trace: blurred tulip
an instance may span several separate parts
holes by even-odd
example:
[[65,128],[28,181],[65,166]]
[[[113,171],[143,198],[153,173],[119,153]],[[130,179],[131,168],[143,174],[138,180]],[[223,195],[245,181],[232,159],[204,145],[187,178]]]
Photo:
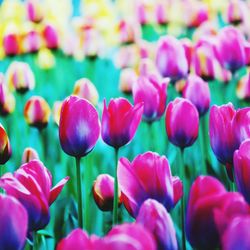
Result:
[[22,48],[23,52],[28,53],[33,53],[38,51],[41,46],[41,40],[40,36],[37,31],[33,30],[31,30],[26,33],[28,34],[25,34],[22,40]]
[[55,27],[51,24],[46,24],[43,28],[42,35],[44,39],[45,44],[48,49],[57,49],[59,46],[59,40],[58,33]]
[[138,21],[141,25],[145,25],[145,24],[149,23],[149,19],[146,3],[142,1],[138,1],[136,5],[136,14]]
[[183,184],[179,177],[177,176],[173,176],[172,179],[173,184],[174,196],[174,204],[175,206],[178,202],[183,196]]
[[24,109],[24,115],[25,119],[29,126],[32,126],[37,128],[40,130],[44,129],[47,125],[49,121],[51,111],[49,106],[45,99],[39,96],[32,96],[26,103]]
[[89,79],[85,78],[81,78],[75,82],[73,93],[73,95],[75,95],[81,98],[83,98],[87,100],[96,106],[98,103],[98,101],[99,97],[98,92],[95,86]]
[[3,39],[3,45],[4,51],[7,56],[14,56],[18,54],[19,54],[20,50],[20,39],[18,35],[19,34],[13,33],[6,33],[8,34],[4,34]]
[[[246,63],[246,56],[244,47],[245,41],[244,37],[243,36],[240,32],[240,31],[233,27],[226,27],[221,30],[220,31],[218,35],[218,50],[220,57],[221,62],[224,67],[232,72],[234,72],[245,65]],[[227,52],[230,51],[230,53]]]
[[53,110],[52,112],[53,114],[54,121],[59,127],[60,115],[63,102],[61,101],[56,101],[55,103],[54,101]]
[[107,108],[105,100],[104,102],[104,107],[102,116],[102,120],[101,133],[103,141],[109,145],[117,149],[125,145],[130,142],[133,138],[135,134],[141,120],[143,112],[143,103],[139,103],[134,106],[132,106],[128,100],[124,98],[111,99],[111,100]]
[[143,115],[143,118],[146,122],[151,123],[156,120],[159,120],[164,113],[166,108],[167,93],[166,92],[167,85],[164,81],[162,84],[157,77],[153,77],[149,78],[149,79],[141,75],[133,85],[133,96],[134,102],[135,104],[144,103]]
[[120,41],[123,44],[129,44],[135,42],[136,36],[135,32],[136,34],[135,26],[131,25],[133,24],[125,20],[122,20],[119,22],[118,29]]
[[[114,178],[107,174],[102,174],[98,176],[93,185],[92,193],[95,201],[100,210],[105,211],[111,211],[113,210],[114,190]],[[119,191],[118,198],[118,202],[120,206],[121,204],[121,192]]]
[[193,45],[191,40],[187,38],[184,38],[179,41],[181,42],[185,52],[185,55],[187,60],[188,66],[188,68],[190,71],[192,60],[194,49]]
[[22,203],[22,204],[26,209],[28,213],[29,221],[29,232],[36,231],[45,227],[49,223],[50,217],[49,206],[53,203],[60,193],[62,189],[67,182],[69,177],[63,179],[55,186],[51,190],[52,184],[52,178],[51,174],[47,168],[43,164],[43,163],[37,160],[33,160],[28,163],[24,164],[17,170],[13,174],[7,173],[2,176],[0,180],[0,186],[5,190],[7,194],[13,196]]
[[120,91],[126,94],[131,94],[132,92],[132,87],[135,82],[137,78],[137,76],[135,70],[132,68],[125,68],[121,70],[120,74],[119,87]]
[[250,99],[250,74],[246,74],[248,75],[243,76],[239,81],[237,85],[237,89],[236,92],[237,96],[239,99],[249,101]]
[[228,4],[226,12],[226,16],[227,22],[233,25],[237,25],[243,22],[244,20],[244,14],[243,16],[244,11],[243,8],[247,6],[244,6],[243,1],[235,0],[230,0]]
[[98,114],[96,110],[92,104],[88,101],[84,99],[80,98],[76,96],[71,96],[63,101],[61,110],[59,126],[59,134],[61,146],[64,152],[69,155],[79,158],[84,156],[91,152],[95,145],[99,137],[100,131],[100,123],[98,118]]
[[39,158],[38,154],[36,150],[30,147],[28,147],[24,149],[22,157],[22,164],[27,163],[28,163],[33,160],[39,160]]
[[210,106],[211,97],[210,96],[210,90],[208,85],[207,82],[203,81],[199,76],[193,75],[189,75],[183,92],[183,97],[186,98],[192,102],[196,107],[198,111],[200,116],[201,116],[205,115],[208,110]]
[[159,1],[159,2],[154,5],[156,5],[155,8],[156,8],[155,12],[156,20],[157,24],[164,25],[166,25],[167,24],[169,20],[168,19],[168,12],[167,14],[168,7],[166,3]]
[[28,222],[28,216],[26,210],[18,200],[13,197],[0,194],[0,204],[1,208],[0,225],[1,234],[0,239],[0,249],[5,250],[3,249],[19,250],[23,249],[25,244],[27,232]]
[[149,199],[142,204],[135,222],[140,224],[150,232],[154,235],[156,241],[158,249],[167,250],[177,250],[178,246],[176,236],[174,225],[170,216],[164,206],[155,200]]
[[23,94],[30,90],[34,89],[35,85],[35,78],[33,73],[29,65],[30,64],[28,64],[24,62],[14,61],[9,66],[6,73],[6,82],[10,89],[14,89],[18,92],[22,94]]
[[[15,107],[15,99],[13,94],[8,90],[6,86],[3,82],[4,81],[0,79],[0,115],[2,116],[6,116],[10,114],[14,111]],[[3,78],[3,75],[0,74],[0,78],[4,79]]]
[[27,14],[27,19],[31,21],[37,23],[41,21],[42,21],[43,17],[43,13],[42,4],[39,0],[28,0],[26,4]]
[[[120,158],[118,165],[118,181],[122,194],[122,200],[124,205],[129,213],[134,217],[136,217],[139,211],[141,205],[146,199],[151,198],[156,200],[163,204],[169,212],[173,208],[176,202],[175,198],[178,197],[179,189],[174,187],[173,180],[176,178],[172,176],[170,167],[167,159],[165,156],[161,156],[156,153],[150,152],[138,155],[131,163],[125,158]],[[173,193],[178,190],[177,194]]]
[[43,48],[39,50],[37,56],[37,64],[39,68],[46,70],[48,70],[54,67],[56,63],[56,60],[53,54],[50,49],[44,48]]
[[3,126],[0,123],[0,164],[2,165],[6,163],[10,158],[12,154],[12,151],[9,139],[7,134]]
[[[158,69],[163,77],[170,77],[172,81],[176,81],[186,76],[188,72],[188,65],[187,60],[185,55],[185,51],[180,41],[175,38],[171,36],[166,36],[159,39],[157,48],[156,57],[156,65]],[[178,60],[175,59],[178,58]]]
[[250,42],[248,41],[246,41],[244,45],[244,47],[246,58],[246,65],[248,65],[249,67],[250,63]]
[[153,76],[155,76],[159,78],[161,78],[161,76],[157,68],[156,67],[155,62],[149,58],[144,58],[140,60],[139,69],[139,75],[142,76],[149,78]]
[[170,142],[179,147],[183,149],[183,148],[191,146],[194,143],[198,136],[199,124],[199,114],[196,108],[189,100],[182,98],[177,98],[168,104],[166,112],[166,131]]

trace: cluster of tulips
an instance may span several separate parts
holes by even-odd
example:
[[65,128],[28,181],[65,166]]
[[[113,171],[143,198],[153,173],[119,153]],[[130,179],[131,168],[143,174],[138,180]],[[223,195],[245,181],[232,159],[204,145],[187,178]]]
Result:
[[[248,68],[250,61],[249,21],[246,12],[250,7],[248,1],[232,0],[215,10],[214,4],[192,0],[182,1],[158,0],[154,3],[140,0],[130,6],[125,3],[124,16],[118,20],[112,19],[112,10],[118,9],[119,4],[112,1],[86,1],[85,6],[90,14],[72,21],[77,27],[73,36],[77,41],[76,49],[66,38],[70,28],[62,28],[58,19],[51,23],[46,15],[46,5],[36,0],[29,0],[24,3],[19,3],[26,12],[16,19],[32,26],[25,35],[12,24],[6,24],[1,40],[5,65],[0,76],[0,193],[0,249],[40,249],[135,250],[220,249],[225,250],[250,249],[249,227],[250,223],[250,77]],[[53,74],[66,54],[74,57],[70,63],[77,67],[73,59],[80,59],[80,67],[86,67],[84,59],[88,61],[90,67],[78,79],[63,87],[59,75],[73,74],[63,63],[60,74]],[[116,65],[119,77],[109,83],[116,94],[111,98],[103,96],[104,89],[109,87],[101,82],[112,73],[108,63]],[[177,7],[187,12],[184,17],[175,19],[171,13],[176,13]],[[97,60],[104,61],[102,74],[98,71]],[[100,26],[100,20],[113,24],[109,28]],[[34,59],[37,51],[40,66],[39,70]],[[35,138],[38,142],[35,147],[27,146]],[[117,41],[109,41],[110,34],[116,34]],[[5,0],[0,10],[4,11],[9,4]],[[102,45],[106,50],[105,59],[101,57]],[[45,97],[39,93],[38,88],[44,89]],[[132,7],[131,18],[125,18]],[[51,112],[54,120],[53,127],[50,123]],[[60,181],[53,187],[52,179]],[[69,42],[68,47],[64,47],[65,38]],[[17,135],[16,121],[21,132]],[[63,93],[59,102],[57,92]],[[115,33],[106,31],[116,27]],[[158,33],[157,39],[149,40]],[[99,15],[102,7],[105,14]],[[12,1],[13,7],[19,1]],[[56,95],[51,100],[46,97]],[[32,140],[29,134],[35,134]],[[112,148],[113,156],[109,156]]]

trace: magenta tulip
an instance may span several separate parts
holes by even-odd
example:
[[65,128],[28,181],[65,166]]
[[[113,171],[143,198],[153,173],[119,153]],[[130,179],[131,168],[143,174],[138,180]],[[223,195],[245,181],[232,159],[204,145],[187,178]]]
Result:
[[47,48],[52,49],[57,49],[59,45],[59,43],[58,32],[54,26],[50,24],[46,24],[43,29],[43,30],[42,34]]
[[186,76],[188,72],[188,65],[185,53],[185,51],[180,41],[175,38],[172,36],[167,36],[160,38],[160,39],[158,43],[156,54],[156,65],[159,71],[163,77],[170,77],[172,81],[176,81]]
[[134,106],[131,105],[127,99],[123,98],[115,98],[117,99],[112,99],[107,108],[105,100],[104,103],[104,107],[102,117],[102,123],[101,132],[102,138],[104,142],[113,147],[118,149],[128,143],[132,140],[135,134],[141,120],[143,112],[143,103],[139,103]]
[[[170,167],[167,159],[165,156],[161,156],[156,153],[150,152],[138,155],[131,163],[125,158],[120,158],[118,165],[118,180],[122,194],[122,200],[124,205],[129,213],[134,217],[136,217],[139,211],[141,204],[147,199],[151,198],[156,200],[163,204],[167,208],[168,212],[172,208],[173,208],[176,202],[177,197],[182,198],[178,196],[182,193],[180,190],[181,186],[179,182],[175,182],[177,188],[174,187],[173,180],[175,177],[172,176]],[[174,192],[178,192],[175,194]]]
[[59,126],[59,135],[61,146],[65,153],[72,156],[77,157],[82,157],[86,155],[91,152],[95,145],[99,137],[100,131],[100,123],[98,118],[98,114],[95,108],[91,103],[84,99],[74,96],[69,96],[63,103],[61,110]]
[[50,219],[49,206],[53,203],[60,193],[62,189],[67,182],[69,177],[63,179],[55,186],[51,190],[52,184],[52,178],[51,174],[47,168],[41,162],[37,160],[33,160],[28,163],[24,164],[17,170],[13,174],[7,173],[2,176],[0,180],[0,186],[5,190],[8,195],[11,195],[18,199],[27,210],[29,219],[29,231],[35,231],[44,228],[48,223]]
[[198,111],[200,116],[202,116],[208,111],[210,104],[210,99],[211,101],[210,94],[210,90],[208,84],[204,81],[198,76],[194,75],[189,75],[185,87],[183,91],[183,97],[186,98],[192,102],[196,107]]
[[184,148],[190,146],[194,143],[198,136],[199,124],[199,114],[196,108],[189,100],[182,98],[177,98],[168,104],[166,112],[166,131],[170,142],[179,147],[183,149]]
[[23,249],[25,242],[27,233],[28,223],[28,216],[26,210],[22,204],[17,200],[13,197],[0,194],[0,205],[1,209],[0,218],[0,228],[1,232],[0,239],[0,250],[19,250]]
[[166,102],[167,98],[166,89],[167,85],[165,82],[161,83],[157,77],[153,76],[149,78],[142,76],[138,78],[138,79],[133,85],[133,92],[134,104],[138,104],[142,102],[144,103],[144,107],[143,118],[146,122],[151,123],[156,120],[160,119],[163,114],[164,114],[166,107]]
[[17,34],[13,33],[7,33],[9,34],[5,34],[3,38],[3,47],[4,51],[7,56],[14,56],[18,54],[19,54],[20,50],[20,44],[19,39],[20,39]]
[[174,225],[170,216],[164,206],[155,200],[147,199],[142,205],[139,211],[138,215],[135,222],[140,224],[150,232],[153,234],[157,243],[158,249],[165,250],[177,250],[178,246],[176,236]]

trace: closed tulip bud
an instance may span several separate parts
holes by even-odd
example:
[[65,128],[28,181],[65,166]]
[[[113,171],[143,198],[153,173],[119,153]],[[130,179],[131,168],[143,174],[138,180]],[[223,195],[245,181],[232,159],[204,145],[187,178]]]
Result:
[[194,49],[193,45],[191,40],[187,38],[183,38],[185,39],[181,39],[180,42],[181,42],[185,52],[185,55],[187,60],[188,66],[189,71],[191,66],[192,60]]
[[102,115],[102,119],[101,134],[103,141],[109,145],[115,148],[119,148],[125,145],[131,141],[135,135],[137,129],[141,120],[143,112],[143,103],[139,103],[134,106],[132,106],[128,100],[124,98],[111,99],[111,100],[107,108],[105,100],[104,102],[104,107]]
[[167,250],[177,250],[178,246],[176,236],[174,225],[171,218],[169,214],[163,205],[155,200],[149,199],[142,204],[135,222],[140,224],[150,232],[152,233],[157,243],[158,249]]
[[235,0],[230,0],[229,4],[228,4],[226,12],[226,16],[227,22],[233,25],[237,25],[243,22],[244,20],[244,8],[248,7],[246,6],[244,6],[244,2],[243,1]]
[[59,126],[60,116],[62,105],[63,102],[61,101],[56,101],[53,106],[53,111],[52,111],[54,122],[57,123],[55,124]]
[[183,184],[179,177],[177,176],[173,176],[172,179],[173,184],[174,198],[174,204],[175,206],[182,197],[183,195]]
[[204,3],[200,2],[186,1],[185,4],[187,4],[190,9],[187,10],[187,19],[186,21],[187,27],[192,28],[196,28],[200,26],[203,23],[208,20],[209,16],[209,11],[207,7]]
[[64,152],[69,155],[80,158],[86,155],[91,152],[95,145],[99,137],[100,131],[100,124],[97,112],[95,108],[90,102],[85,99],[80,98],[76,96],[70,96],[63,102],[61,110],[59,126],[59,135],[61,146]]
[[[114,190],[114,178],[107,174],[102,174],[98,176],[93,185],[92,193],[95,201],[100,210],[105,211],[111,211],[113,210]],[[120,190],[118,195],[119,205],[121,205],[121,194]]]
[[[234,73],[237,70],[242,67],[246,64],[246,56],[244,47],[245,41],[244,37],[243,36],[240,32],[240,31],[233,27],[225,27],[219,32],[218,37],[218,51],[220,56],[220,60],[223,66],[227,69]],[[230,53],[227,52],[230,51]]]
[[22,48],[23,52],[28,53],[33,53],[38,51],[41,46],[41,40],[40,36],[38,32],[34,30],[29,30],[24,36],[22,42]]
[[189,100],[182,98],[177,98],[168,104],[166,112],[166,131],[170,142],[179,147],[183,149],[183,148],[191,146],[194,143],[198,136],[199,124],[199,114],[196,108]]
[[43,28],[42,35],[44,39],[45,45],[48,49],[57,49],[59,45],[59,40],[58,33],[55,27],[51,24],[46,24]]
[[14,61],[9,66],[7,70],[6,77],[6,82],[10,89],[14,89],[18,92],[22,94],[26,93],[27,91],[32,90],[35,86],[35,80],[34,75],[30,67],[27,63],[22,62]]
[[39,50],[37,56],[37,61],[36,61],[39,68],[46,70],[48,70],[54,67],[56,63],[55,57],[51,51],[52,50],[45,48],[43,48]]
[[13,31],[11,26],[5,33],[3,36],[3,47],[5,55],[10,56],[14,56],[20,53],[20,38],[15,27],[14,29],[13,27]]
[[156,2],[155,12],[156,20],[157,24],[164,25],[166,25],[167,24],[169,20],[168,19],[168,15],[167,11],[169,6],[163,2],[162,4],[162,2],[158,2],[157,4]]
[[0,238],[0,249],[5,249],[18,250],[23,249],[25,244],[27,232],[28,224],[28,216],[26,210],[22,204],[12,196],[7,196],[0,194],[0,204],[1,208],[0,221],[1,221],[0,226],[1,233]]
[[0,164],[2,165],[6,163],[10,158],[12,153],[12,151],[9,139],[7,134],[3,126],[0,123]]
[[32,21],[33,22],[37,23],[41,21],[43,21],[42,20],[44,16],[41,2],[38,0],[28,0],[26,6],[27,16],[28,20]]
[[237,87],[236,94],[239,99],[249,101],[250,99],[250,74],[243,76],[239,81],[237,85]]
[[246,58],[246,65],[248,65],[249,67],[250,63],[250,42],[248,41],[246,41],[244,45],[244,47]]
[[198,111],[200,116],[203,116],[208,111],[210,104],[211,99],[210,96],[210,90],[208,85],[207,82],[203,81],[199,76],[193,75],[189,75],[183,93],[183,97],[186,98],[192,102],[196,107]]
[[39,96],[32,96],[26,103],[24,109],[24,116],[26,121],[29,126],[32,126],[38,128],[39,130],[44,129],[47,125],[49,121],[51,111],[49,106],[45,99]]
[[132,92],[132,87],[135,82],[137,78],[137,75],[134,69],[130,68],[125,68],[121,70],[119,83],[119,87],[120,91],[126,94],[131,94]]
[[29,223],[28,230],[30,232],[36,231],[45,227],[49,223],[50,217],[49,207],[55,200],[61,192],[64,186],[70,177],[66,177],[60,181],[57,185],[52,188],[52,178],[51,174],[47,168],[41,162],[37,160],[33,160],[28,163],[24,164],[17,170],[13,173],[7,173],[2,176],[0,180],[0,186],[5,190],[7,194],[13,196],[22,203],[22,204],[26,209],[28,213],[28,219]]
[[30,147],[28,147],[24,149],[22,157],[22,164],[27,163],[33,160],[39,160],[39,158],[38,154],[36,150]]
[[[188,65],[187,60],[185,55],[185,51],[180,41],[175,38],[171,36],[165,36],[160,39],[157,46],[156,57],[156,65],[159,71],[163,77],[170,77],[172,81],[176,81],[182,78],[186,77],[186,76],[188,72]],[[178,58],[178,60],[175,59]]]
[[[136,217],[143,202],[149,198],[154,199],[163,204],[169,212],[177,202],[176,198],[182,198],[178,194],[180,190],[176,185],[174,188],[174,184],[176,179],[177,178],[172,176],[170,167],[167,159],[165,156],[161,156],[156,153],[151,152],[147,152],[139,155],[130,163],[126,158],[120,158],[118,165],[118,181],[122,194],[122,200],[125,207],[130,214],[134,217]],[[155,183],[159,183],[156,186]]]
[[85,78],[80,78],[82,79],[77,80],[74,86],[73,95],[75,95],[81,98],[87,99],[90,102],[94,105],[96,106],[98,103],[99,96],[97,90],[95,86],[89,79]]
[[154,76],[148,79],[147,77],[142,76],[137,79],[137,80],[133,85],[133,95],[134,103],[137,104],[143,102],[144,104],[143,114],[143,118],[146,122],[151,123],[156,120],[159,120],[164,113],[166,108],[167,93],[166,92],[167,85],[165,82],[161,83],[158,78]]
[[136,5],[136,13],[138,22],[142,25],[144,25],[148,23],[149,23],[149,18],[146,3],[141,1],[139,1]]
[[120,42],[123,44],[129,44],[135,42],[136,36],[135,32],[136,32],[133,25],[130,22],[123,20],[119,22],[118,29],[120,40]]

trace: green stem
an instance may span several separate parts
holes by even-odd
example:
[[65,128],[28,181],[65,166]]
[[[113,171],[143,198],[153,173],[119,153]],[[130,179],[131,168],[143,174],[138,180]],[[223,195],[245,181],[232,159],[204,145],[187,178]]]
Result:
[[86,157],[85,156],[85,160],[84,183],[85,186],[84,191],[85,204],[84,211],[84,229],[88,232],[90,233],[90,215],[89,211],[90,207],[89,200],[89,191],[90,183],[89,185],[90,177],[90,170],[88,162],[89,159]]
[[81,176],[81,172],[80,159],[82,159],[77,157],[75,158],[76,160],[76,167],[77,183],[77,187],[78,203],[78,224],[79,228],[83,228],[83,223],[82,206],[82,191]]
[[184,149],[180,149],[180,179],[182,180],[183,184],[183,195],[181,201],[181,219],[182,237],[182,250],[186,250],[186,246],[185,231],[185,172],[184,157]]
[[34,231],[33,234],[33,248],[31,249],[36,250],[38,250],[39,249],[38,244],[38,240],[37,236],[38,238],[36,231]]
[[[204,138],[203,134],[204,134],[202,123],[200,126],[199,136],[198,137],[200,146],[201,160],[201,169],[200,174],[206,175],[207,174],[206,163],[205,155],[204,146]],[[203,116],[202,121],[204,118]]]
[[113,225],[116,225],[118,222],[118,181],[117,174],[118,158],[119,149],[117,148],[115,148],[115,166],[114,170],[115,168],[114,179],[115,177],[114,186],[114,194],[113,211]]

